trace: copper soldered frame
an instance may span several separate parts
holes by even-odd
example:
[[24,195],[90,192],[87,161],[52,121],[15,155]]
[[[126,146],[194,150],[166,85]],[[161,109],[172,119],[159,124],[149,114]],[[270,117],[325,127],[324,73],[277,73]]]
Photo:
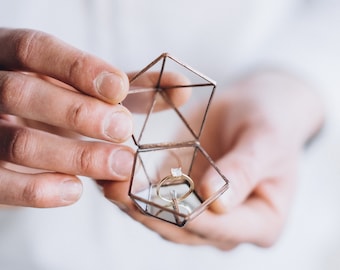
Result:
[[[211,79],[175,58],[167,53],[163,53],[157,58],[130,79],[130,85],[133,86],[135,81],[146,73],[157,64],[161,64],[159,72],[158,80],[155,86],[151,88],[146,88],[134,89],[129,92],[129,95],[147,92],[154,92],[151,104],[145,115],[145,120],[141,127],[140,132],[132,134],[132,140],[137,148],[130,182],[129,195],[136,205],[143,213],[163,220],[172,223],[181,227],[207,209],[211,203],[224,193],[229,188],[229,181],[221,172],[205,150],[201,145],[199,141],[211,101],[216,88],[216,83]],[[169,150],[176,153],[192,153],[192,157],[187,158],[186,174],[190,176],[193,167],[198,157],[214,169],[221,180],[221,187],[212,194],[208,199],[202,200],[196,192],[193,193],[192,202],[195,202],[192,211],[187,213],[182,213],[161,204],[153,198],[153,190],[155,187],[155,180],[150,177],[147,171],[152,165],[146,166],[143,155],[147,156],[154,153],[156,155],[162,152],[168,154]],[[201,82],[184,85],[172,85],[168,88],[175,89],[184,89],[190,87],[194,92],[196,87],[205,88],[209,88],[209,93],[205,109],[202,112],[202,119],[199,128],[195,131],[181,111],[173,104],[166,91],[167,87],[161,87],[161,81],[169,61],[194,75]],[[152,115],[156,102],[156,92],[171,106],[169,110],[173,110],[178,117],[178,120],[182,122],[190,135],[189,139],[174,141],[148,142],[146,143],[142,141],[144,132],[146,131],[148,121]],[[134,184],[138,176],[137,170],[143,172],[144,180],[149,186],[143,190],[143,196],[139,193],[135,191]],[[162,213],[162,215],[154,214],[156,213]],[[149,164],[154,164],[150,160]]]

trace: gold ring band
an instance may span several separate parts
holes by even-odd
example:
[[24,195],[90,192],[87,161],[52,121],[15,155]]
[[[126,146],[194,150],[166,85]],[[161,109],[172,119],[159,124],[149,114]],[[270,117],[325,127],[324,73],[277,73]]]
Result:
[[193,181],[188,175],[181,173],[182,174],[178,176],[170,175],[167,176],[160,181],[157,186],[157,196],[161,198],[163,200],[169,202],[173,202],[173,199],[167,198],[162,195],[160,191],[161,187],[165,185],[167,183],[175,182],[176,183],[183,183],[187,182],[189,185],[189,189],[185,194],[178,198],[175,199],[179,202],[180,202],[186,199],[194,190],[194,183]]

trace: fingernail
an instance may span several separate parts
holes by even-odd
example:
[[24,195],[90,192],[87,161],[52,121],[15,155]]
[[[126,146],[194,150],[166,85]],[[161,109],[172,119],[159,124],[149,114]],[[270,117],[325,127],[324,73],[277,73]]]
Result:
[[126,140],[132,133],[132,120],[130,114],[124,111],[119,111],[114,113],[106,119],[106,121],[104,125],[104,133],[111,139],[116,142],[121,142]]
[[230,211],[236,206],[235,203],[235,196],[233,187],[229,183],[229,187],[219,198],[220,203],[222,204],[225,209],[225,212],[229,212]]
[[116,74],[107,72],[102,72],[102,73],[98,75],[94,81],[94,83],[95,87],[99,94],[103,96],[106,99],[113,100],[119,102],[121,101],[123,95],[125,95],[125,91],[123,90],[127,89],[127,87],[123,78],[120,76]]
[[123,178],[127,178],[131,175],[133,164],[134,159],[134,155],[131,151],[125,150],[119,150],[114,152],[113,156],[111,157],[112,161],[112,168],[115,173],[119,176]]
[[64,201],[68,202],[72,202],[77,201],[80,197],[82,193],[82,185],[79,181],[71,180],[66,180],[60,184],[60,189],[61,199]]

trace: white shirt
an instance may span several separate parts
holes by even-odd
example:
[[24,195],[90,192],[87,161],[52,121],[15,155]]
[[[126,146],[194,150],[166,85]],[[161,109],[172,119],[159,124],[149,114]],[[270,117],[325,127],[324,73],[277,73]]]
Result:
[[[239,0],[235,1],[203,0],[187,1],[176,0],[168,1],[148,0],[144,1],[124,0],[86,0],[60,0],[56,1],[34,0],[13,0],[0,2],[0,26],[38,29],[53,34],[79,48],[101,57],[115,66],[125,71],[139,70],[164,51],[169,52],[215,80],[223,87],[236,78],[258,65],[281,65],[285,68],[290,68],[310,78],[315,78],[315,72],[319,77],[317,81],[324,81],[327,77],[319,73],[320,69],[313,69],[314,49],[319,50],[320,39],[319,34],[323,33],[327,41],[321,44],[328,44],[331,35],[327,34],[332,29],[310,29],[308,24],[314,22],[318,26],[319,19],[331,19],[323,13],[332,1],[321,1],[320,8],[315,0],[307,5],[304,1],[284,0]],[[228,254],[223,254],[207,247],[189,249],[185,246],[179,246],[162,240],[156,235],[132,220],[105,199],[89,179],[84,179],[84,193],[80,201],[73,206],[55,209],[12,208],[0,211],[0,269],[64,269],[163,269],[221,269],[230,266],[235,267],[241,260],[248,260],[234,252],[234,259]],[[332,54],[335,44],[331,44],[321,68],[334,62]],[[250,261],[248,267],[255,269]],[[300,57],[305,61],[299,61]]]
[[42,30],[55,35],[79,48],[89,51],[123,70],[127,71],[139,69],[155,58],[163,52],[168,52],[196,67],[197,69],[218,81],[226,81],[238,72],[254,62],[267,40],[292,16],[292,12],[298,9],[301,1],[291,0],[281,1],[253,0],[231,1],[210,0],[209,2],[200,0],[192,1],[175,0],[171,1],[159,1],[155,0],[139,1],[130,0],[120,1],[101,0],[97,1],[83,1],[79,0],[67,1],[46,1],[40,0],[26,1],[15,0],[5,4],[0,10],[0,21],[3,26],[32,28]]

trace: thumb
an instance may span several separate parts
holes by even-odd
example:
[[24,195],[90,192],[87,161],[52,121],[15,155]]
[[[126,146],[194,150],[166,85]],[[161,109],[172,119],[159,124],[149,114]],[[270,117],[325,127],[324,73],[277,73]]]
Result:
[[[219,213],[223,213],[231,211],[235,207],[245,201],[257,184],[259,178],[258,175],[258,169],[256,166],[256,162],[247,155],[238,153],[236,151],[232,151],[215,162],[216,165],[229,182],[229,189],[210,205],[210,209],[214,212]],[[204,200],[208,198],[221,187],[221,181],[217,176],[214,168],[209,168],[197,186],[198,191]]]

